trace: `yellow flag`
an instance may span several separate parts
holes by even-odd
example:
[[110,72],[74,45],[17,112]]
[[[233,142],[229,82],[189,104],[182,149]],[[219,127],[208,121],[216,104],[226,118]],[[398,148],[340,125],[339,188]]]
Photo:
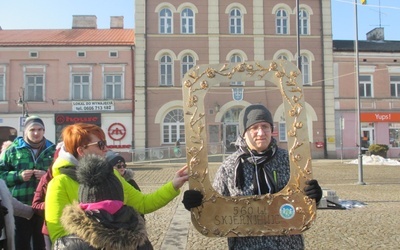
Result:
[[367,0],[361,0],[361,4],[364,5],[368,4],[367,3]]

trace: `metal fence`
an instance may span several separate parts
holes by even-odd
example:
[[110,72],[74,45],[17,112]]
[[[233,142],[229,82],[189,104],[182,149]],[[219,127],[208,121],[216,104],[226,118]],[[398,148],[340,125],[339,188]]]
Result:
[[[185,145],[180,145],[179,147],[173,146],[156,147],[150,148],[134,149],[130,149],[129,152],[131,155],[132,162],[137,163],[162,162],[186,162],[186,149]],[[209,160],[220,159],[224,159],[226,152],[226,146],[222,143],[212,143],[208,145],[208,152]]]

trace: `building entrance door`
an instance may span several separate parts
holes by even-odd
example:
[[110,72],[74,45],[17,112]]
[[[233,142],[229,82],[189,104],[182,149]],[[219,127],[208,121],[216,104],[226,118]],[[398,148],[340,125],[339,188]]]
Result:
[[362,127],[361,132],[362,141],[361,148],[363,155],[367,150],[368,152],[368,147],[372,144],[374,144],[374,127],[367,126],[369,127]]

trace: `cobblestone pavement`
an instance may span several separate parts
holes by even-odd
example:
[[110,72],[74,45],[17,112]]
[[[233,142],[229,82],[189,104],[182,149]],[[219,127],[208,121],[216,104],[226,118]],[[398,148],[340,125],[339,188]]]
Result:
[[[399,249],[400,243],[399,225],[400,221],[400,166],[392,166],[382,165],[378,166],[364,165],[362,179],[365,185],[359,185],[359,165],[347,164],[347,160],[313,160],[313,174],[323,188],[334,190],[340,200],[357,201],[365,203],[365,206],[346,210],[322,209],[317,209],[317,218],[309,230],[304,233],[306,250],[332,249]],[[155,249],[183,249],[187,250],[218,249],[227,249],[226,238],[209,238],[203,236],[192,227],[190,220],[190,214],[182,207],[182,194],[161,209],[145,216],[150,240]],[[144,193],[152,192],[160,186],[173,178],[174,174],[183,164],[153,165],[133,166],[135,177]],[[214,175],[218,164],[211,163],[209,169],[211,179]],[[182,188],[187,190],[187,184]]]

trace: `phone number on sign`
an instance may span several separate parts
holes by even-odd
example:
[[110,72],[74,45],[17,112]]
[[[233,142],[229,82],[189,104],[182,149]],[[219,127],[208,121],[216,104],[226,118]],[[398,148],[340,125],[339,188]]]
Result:
[[106,111],[110,111],[114,110],[113,106],[111,105],[106,105],[104,106],[75,106],[74,109],[76,111],[100,111],[104,110]]

